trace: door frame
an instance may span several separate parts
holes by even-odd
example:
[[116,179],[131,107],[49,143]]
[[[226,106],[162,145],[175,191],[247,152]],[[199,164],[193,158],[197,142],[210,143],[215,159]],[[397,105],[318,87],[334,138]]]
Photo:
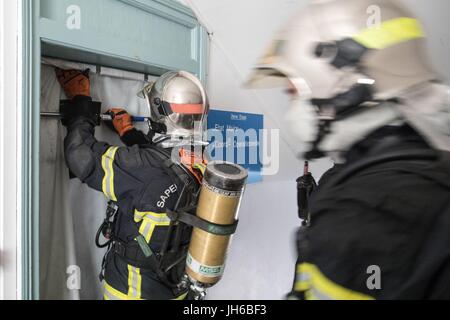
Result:
[[[21,41],[22,51],[20,59],[22,60],[20,74],[22,79],[21,102],[22,111],[21,116],[21,153],[22,157],[21,170],[21,259],[22,265],[21,280],[22,299],[29,300],[36,300],[40,298],[39,245],[39,206],[40,186],[39,165],[40,155],[39,151],[40,139],[40,85],[41,63],[41,50],[43,42],[48,43],[49,39],[43,38],[40,34],[40,0],[20,0],[20,12],[22,19]],[[141,10],[156,12],[156,6],[158,14],[172,20],[181,19],[180,16],[188,15],[190,19],[196,19],[194,13],[187,7],[173,0],[111,0],[125,3]],[[199,22],[194,34],[198,43],[198,55],[200,60],[198,74],[202,82],[206,85],[209,48],[209,38],[205,29]],[[127,57],[119,57],[123,61],[127,61]],[[70,46],[66,48],[83,49]],[[129,58],[130,63],[134,60]]]

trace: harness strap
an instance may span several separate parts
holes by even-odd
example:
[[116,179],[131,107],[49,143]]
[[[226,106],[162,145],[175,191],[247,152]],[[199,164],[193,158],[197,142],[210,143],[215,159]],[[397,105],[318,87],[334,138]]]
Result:
[[[182,229],[191,227],[185,224],[179,224],[166,218],[169,222],[161,221],[153,226],[168,226],[170,230],[176,229],[175,243],[167,254],[153,252],[147,242],[152,239],[147,239],[139,231],[139,236],[133,241],[126,243],[114,238],[111,246],[111,250],[126,262],[133,267],[152,270],[164,284],[173,290],[176,295],[178,289],[178,283],[169,280],[170,274],[174,272],[175,267],[186,260],[188,247],[189,246],[181,244],[181,239],[176,239],[181,237]],[[162,168],[168,175],[174,183],[183,184],[183,191],[178,202],[177,207],[182,201],[182,205],[191,206],[196,205],[198,193],[198,182],[191,172],[181,164],[173,162],[170,154],[151,145],[145,147],[152,151],[152,154],[156,156],[163,165]],[[169,232],[166,239],[167,245],[170,241],[171,232]],[[146,220],[142,219],[143,224]]]
[[191,172],[185,167],[181,163],[176,163],[171,159],[171,155],[164,150],[162,150],[153,146],[149,146],[148,149],[154,151],[154,154],[158,156],[161,160],[163,164],[163,168],[168,175],[170,176],[173,181],[181,181],[184,186],[190,191],[190,194],[195,194],[196,190],[195,186],[199,185],[198,184],[197,180]]
[[[115,241],[112,245],[113,252],[121,258],[128,264],[141,269],[147,269],[151,270],[157,274],[157,275],[163,283],[174,290],[174,294],[177,289],[178,289],[177,284],[170,282],[165,274],[166,270],[164,270],[160,267],[161,259],[159,254],[153,254],[146,258],[143,254],[139,244],[136,242],[124,243],[119,241]],[[184,249],[184,246],[181,251],[188,249],[186,245]]]
[[234,224],[228,225],[221,225],[209,222],[198,217],[194,215],[181,211],[176,212],[168,211],[167,216],[173,221],[179,221],[190,226],[200,229],[208,233],[215,235],[222,236],[226,236],[233,235],[236,231],[238,224],[238,220],[236,220]]

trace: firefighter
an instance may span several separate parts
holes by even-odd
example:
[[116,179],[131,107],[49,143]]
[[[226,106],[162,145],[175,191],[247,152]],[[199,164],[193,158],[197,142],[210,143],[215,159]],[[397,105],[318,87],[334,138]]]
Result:
[[252,88],[283,84],[292,95],[292,109],[288,117],[294,136],[306,146],[305,158],[312,160],[327,156],[332,158],[340,165],[327,175],[309,199],[310,226],[302,228],[299,238],[299,259],[295,284],[292,297],[302,299],[450,299],[450,166],[449,162],[450,138],[450,109],[449,88],[442,83],[427,61],[425,50],[425,32],[419,21],[406,9],[397,2],[388,0],[332,0],[328,1],[314,1],[293,18],[277,36],[269,51],[260,62],[249,81]]
[[[64,119],[67,130],[64,147],[66,163],[72,174],[93,189],[103,192],[110,202],[105,221],[97,236],[97,245],[109,248],[105,258],[101,278],[104,284],[104,300],[151,300],[184,299],[188,291],[183,281],[186,257],[192,229],[185,225],[172,222],[165,213],[169,210],[195,206],[204,168],[204,162],[201,151],[203,147],[203,128],[209,108],[206,94],[198,78],[184,71],[166,73],[155,82],[148,85],[142,91],[149,105],[151,117],[151,129],[148,135],[135,129],[129,114],[124,109],[112,109],[107,112],[113,117],[112,123],[126,147],[113,146],[95,139],[96,114],[90,94],[89,71],[65,70],[56,69],[57,77],[70,101]],[[102,235],[110,241],[102,245],[98,239]]]

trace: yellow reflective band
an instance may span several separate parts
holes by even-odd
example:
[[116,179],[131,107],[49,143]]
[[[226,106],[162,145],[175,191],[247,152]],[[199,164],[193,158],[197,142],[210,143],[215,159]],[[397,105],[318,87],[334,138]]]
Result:
[[151,221],[144,220],[141,225],[139,231],[139,233],[145,237],[147,243],[149,243],[151,239],[154,232],[156,226],[155,224],[150,222]]
[[383,49],[404,42],[421,38],[425,36],[423,29],[419,21],[412,18],[403,17],[385,21],[379,26],[375,26],[362,31],[353,37],[354,40],[359,43],[370,49]]
[[171,221],[165,213],[163,214],[159,214],[151,212],[148,212],[144,217],[143,219],[155,224],[155,225],[160,226],[169,226],[171,222]]
[[114,183],[114,172],[113,165],[116,153],[119,148],[117,147],[110,147],[105,153],[102,158],[102,167],[104,172],[104,176],[102,184],[102,190],[106,197],[111,200],[118,201],[115,194]]
[[141,298],[141,290],[142,278],[140,273],[140,269],[130,265],[128,265],[128,288],[129,286],[128,295],[128,300],[140,300]]
[[306,281],[296,281],[294,288],[294,291],[298,292],[302,292],[307,291],[310,287],[310,283]]
[[156,228],[157,227],[167,227],[170,225],[171,221],[168,216],[164,213],[144,212],[140,212],[137,210],[135,210],[134,219],[136,223],[142,222],[139,229],[139,233],[145,237],[147,243],[149,243]]
[[201,171],[201,172],[204,176],[207,166],[205,164],[194,164],[193,168]]
[[104,284],[104,299],[107,300],[129,300],[127,295],[117,290],[112,287],[105,281]]
[[147,213],[141,212],[140,212],[136,210],[134,215],[134,219],[136,223],[137,223],[141,222],[144,218],[146,214]]
[[307,300],[374,300],[373,297],[345,288],[331,281],[324,275],[322,273],[317,266],[308,263],[304,263],[297,266],[297,281],[295,285],[295,290],[298,291],[305,292],[305,296]]
[[139,233],[145,237],[147,243],[149,243],[155,230],[157,226],[170,226],[170,220],[166,214],[158,214],[150,212],[140,212],[136,210],[135,212],[134,219],[136,223],[142,222],[139,229]]
[[171,221],[169,217],[164,213],[144,212],[140,212],[137,210],[135,210],[134,218],[135,222],[139,223],[143,220],[147,220],[148,222],[153,223],[158,226],[169,226]]

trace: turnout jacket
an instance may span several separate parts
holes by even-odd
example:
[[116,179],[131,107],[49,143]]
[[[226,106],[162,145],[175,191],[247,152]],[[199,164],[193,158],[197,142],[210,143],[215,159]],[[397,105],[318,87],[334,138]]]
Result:
[[[124,136],[123,141],[129,145],[125,147],[117,147],[95,140],[95,122],[85,117],[76,117],[67,126],[68,132],[65,142],[65,158],[71,173],[92,188],[101,192],[110,200],[118,204],[118,209],[113,230],[114,244],[107,254],[104,275],[105,299],[137,300],[142,299],[182,299],[185,294],[167,284],[153,268],[147,265],[136,239],[142,235],[155,257],[157,256],[165,242],[171,220],[166,215],[167,210],[173,210],[181,196],[179,204],[185,206],[193,190],[198,190],[199,184],[192,176],[183,178],[187,181],[173,173],[173,169],[161,155],[162,150],[154,146],[141,147],[135,143],[146,143],[145,135],[134,130]],[[190,240],[190,229],[180,229],[169,243],[169,252],[174,241],[186,248]],[[178,269],[179,273],[185,268],[182,256]],[[185,184],[190,185],[190,191],[185,190]]]
[[311,226],[301,228],[298,239],[299,257],[294,291],[300,299],[450,299],[450,167],[448,155],[442,155],[432,150],[416,132],[406,127],[386,127],[376,132],[348,152],[346,164],[334,168],[325,175],[310,200]]

